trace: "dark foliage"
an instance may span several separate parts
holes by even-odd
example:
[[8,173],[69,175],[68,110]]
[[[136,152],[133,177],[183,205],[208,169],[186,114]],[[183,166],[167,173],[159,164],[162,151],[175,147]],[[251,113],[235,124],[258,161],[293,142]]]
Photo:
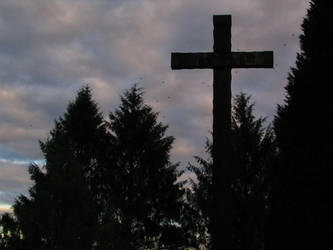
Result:
[[279,166],[274,174],[275,178],[272,200],[271,231],[270,230],[271,240],[270,249],[285,249],[288,245],[290,249],[322,249],[332,235],[332,228],[333,222],[330,215],[332,210],[329,190],[333,183],[332,157],[333,153],[332,143],[333,139],[333,93],[331,89],[332,53],[331,46],[333,42],[332,17],[333,6],[331,1],[315,0],[310,2],[310,7],[302,25],[303,33],[300,37],[301,52],[297,55],[296,66],[290,72],[286,89],[286,95],[285,104],[278,107],[278,111],[274,121],[274,125],[279,153]]
[[34,183],[29,192],[29,197],[22,195],[17,199],[13,207],[15,216],[22,235],[22,240],[27,249],[90,249],[95,240],[98,215],[99,193],[96,179],[99,171],[99,156],[103,151],[105,145],[106,129],[102,116],[98,109],[97,105],[91,98],[91,90],[86,86],[80,90],[74,102],[69,104],[64,116],[55,121],[55,128],[51,131],[50,136],[46,141],[40,143],[46,163],[42,170],[37,165],[32,164],[29,169],[30,176]]
[[1,220],[2,232],[0,246],[4,249],[109,249],[148,249],[165,248],[172,249],[189,244],[186,232],[190,230],[190,226],[183,223],[185,215],[189,211],[183,202],[184,194],[181,181],[177,183],[178,178],[182,173],[176,170],[178,164],[170,163],[169,154],[174,138],[166,135],[167,126],[157,121],[158,113],[153,112],[152,108],[144,104],[141,90],[135,86],[121,97],[121,105],[115,112],[110,114],[110,123],[105,122],[96,103],[92,100],[91,91],[87,86],[79,91],[75,101],[69,104],[64,115],[57,120],[49,138],[40,144],[46,163],[43,169],[33,163],[28,170],[34,183],[29,192],[29,197],[22,195],[14,203],[14,218],[5,214]]
[[180,173],[176,172],[177,164],[172,164],[169,159],[169,154],[174,138],[165,134],[168,127],[156,121],[158,114],[152,111],[152,108],[144,104],[141,89],[134,86],[121,97],[121,104],[115,112],[110,114],[110,121],[109,125],[114,152],[117,157],[110,163],[112,171],[108,177],[111,181],[109,201],[115,208],[109,215],[110,226],[117,227],[118,232],[112,236],[118,238],[111,248],[116,249],[132,249],[140,247],[152,247],[156,244],[170,247],[182,243],[180,228],[178,223],[182,201],[183,192],[181,188],[181,183],[175,184]]
[[[271,128],[264,129],[264,118],[256,119],[253,114],[253,104],[250,103],[250,98],[244,94],[240,94],[234,98],[232,128],[232,142],[235,159],[233,167],[235,171],[234,177],[230,187],[233,199],[233,224],[232,229],[233,245],[233,249],[261,249],[264,247],[265,227],[265,220],[267,216],[268,206],[268,198],[270,190],[269,178],[275,155],[274,137]],[[211,157],[207,160],[197,157],[196,159],[200,166],[196,166],[190,165],[190,170],[196,174],[198,181],[193,183],[194,201],[203,217],[203,222],[210,232],[210,217],[212,205],[211,197],[212,169],[212,162]],[[206,147],[207,153],[212,154],[212,147],[211,143],[207,142]]]
[[0,236],[0,250],[4,249],[9,250],[21,250],[26,249],[21,239],[21,235],[20,230],[18,223],[9,213],[4,213],[6,214],[3,214],[0,220],[1,231]]
[[264,118],[255,119],[253,112],[254,103],[250,103],[250,98],[242,94],[236,96],[233,108],[232,136],[236,173],[231,188],[233,196],[233,225],[234,245],[233,249],[260,249],[264,248],[265,229],[265,221],[267,217],[268,207],[268,198],[270,191],[270,172],[272,168],[276,153],[273,132],[270,126],[264,130]]

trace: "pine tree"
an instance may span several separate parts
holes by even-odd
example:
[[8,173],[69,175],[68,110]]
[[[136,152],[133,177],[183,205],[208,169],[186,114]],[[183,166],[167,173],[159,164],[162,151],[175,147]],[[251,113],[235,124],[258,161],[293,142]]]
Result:
[[300,37],[301,52],[297,55],[296,64],[290,71],[286,88],[285,104],[279,106],[274,125],[279,153],[279,167],[274,174],[275,178],[272,200],[271,249],[281,249],[286,247],[302,249],[321,249],[322,244],[327,243],[329,228],[328,224],[332,225],[332,221],[328,222],[329,216],[329,190],[333,183],[332,167],[333,163],[332,159],[333,151],[332,143],[333,139],[333,95],[331,89],[332,52],[331,45],[333,41],[332,18],[333,5],[331,1],[317,0],[312,0],[302,26],[303,33]]
[[90,249],[95,240],[98,223],[100,196],[96,190],[100,190],[98,178],[101,167],[100,157],[106,147],[107,141],[106,127],[102,115],[99,111],[96,103],[92,100],[91,91],[87,86],[79,91],[75,101],[69,104],[64,116],[55,121],[55,128],[50,132],[50,136],[46,141],[40,143],[46,164],[42,170],[35,164],[30,165],[29,172],[34,183],[29,192],[29,197],[22,195],[17,199],[14,205],[14,213],[22,233],[25,245],[31,249]]
[[158,241],[159,247],[166,246],[171,248],[182,234],[177,223],[180,213],[182,197],[181,184],[176,182],[180,173],[176,170],[177,164],[170,163],[169,154],[174,138],[166,135],[167,126],[157,121],[158,113],[153,112],[152,108],[143,102],[143,93],[141,89],[135,86],[121,96],[121,104],[115,112],[110,114],[110,128],[112,135],[112,141],[115,152],[116,158],[112,163],[115,175],[109,177],[113,180],[112,193],[109,203],[116,204],[117,208],[118,233],[121,237],[114,249],[134,249],[141,246],[152,248]]
[[[233,237],[233,249],[262,249],[264,245],[265,231],[265,222],[268,210],[268,197],[270,190],[270,186],[269,173],[272,167],[275,156],[274,136],[270,127],[264,129],[265,118],[261,118],[256,119],[253,114],[254,103],[250,103],[250,98],[242,93],[234,98],[232,118],[232,140],[234,159],[233,170],[234,168],[233,179],[230,187],[233,199],[233,225],[231,229]],[[210,191],[212,180],[212,146],[210,142],[206,143],[206,151],[210,154],[210,158],[206,160],[200,157],[195,157],[200,166],[196,166],[190,165],[190,170],[196,174],[198,181],[193,183],[193,189],[195,193],[195,199],[196,205],[201,212],[209,231],[210,227],[209,222],[212,204],[210,196]]]

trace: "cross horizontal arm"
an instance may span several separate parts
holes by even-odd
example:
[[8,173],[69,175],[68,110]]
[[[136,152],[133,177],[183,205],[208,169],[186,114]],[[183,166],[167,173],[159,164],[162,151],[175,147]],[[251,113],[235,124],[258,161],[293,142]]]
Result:
[[232,68],[273,68],[274,59],[273,58],[273,51],[263,51],[261,52],[232,52]]
[[172,53],[171,58],[171,69],[202,69],[235,68],[273,68],[273,51],[264,51],[262,52],[233,52],[230,54],[220,54],[211,52],[201,53]]

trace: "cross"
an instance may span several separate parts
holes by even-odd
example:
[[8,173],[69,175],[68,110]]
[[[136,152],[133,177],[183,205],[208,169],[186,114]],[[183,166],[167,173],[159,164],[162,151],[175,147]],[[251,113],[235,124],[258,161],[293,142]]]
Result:
[[232,237],[231,233],[232,219],[232,204],[230,188],[230,184],[232,180],[232,154],[230,133],[231,131],[231,68],[273,68],[273,51],[253,52],[231,52],[231,15],[213,15],[214,33],[214,52],[198,53],[172,53],[171,58],[171,65],[172,69],[213,69],[213,170],[212,192],[213,204],[213,211],[210,217],[211,223],[212,249],[217,250],[230,250],[232,246]]

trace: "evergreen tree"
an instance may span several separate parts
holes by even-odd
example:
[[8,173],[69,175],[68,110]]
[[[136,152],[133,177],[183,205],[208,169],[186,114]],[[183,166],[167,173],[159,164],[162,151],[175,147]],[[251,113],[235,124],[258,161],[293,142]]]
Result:
[[234,179],[231,185],[231,189],[233,197],[234,220],[233,221],[234,233],[234,249],[260,249],[264,248],[265,229],[265,222],[267,217],[268,207],[268,198],[270,191],[270,174],[275,158],[275,148],[273,131],[269,125],[265,130],[264,127],[265,117],[256,119],[253,114],[254,103],[250,103],[250,98],[244,94],[236,96],[233,109],[232,136],[235,160],[235,170]]
[[301,249],[323,249],[321,245],[327,242],[333,221],[329,219],[330,210],[329,190],[333,183],[332,167],[333,163],[332,159],[333,151],[332,143],[333,139],[333,94],[330,81],[332,68],[332,59],[333,53],[331,47],[333,41],[332,18],[333,5],[331,1],[317,0],[312,0],[302,26],[303,33],[300,37],[301,52],[297,55],[296,66],[290,71],[286,88],[286,94],[285,103],[279,107],[275,118],[274,125],[279,153],[279,167],[274,174],[275,178],[272,200],[271,243],[271,249],[281,249],[287,247]]
[[98,180],[102,167],[100,159],[107,145],[107,139],[106,127],[102,115],[99,111],[97,105],[91,98],[91,90],[87,87],[80,89],[74,102],[70,103],[63,117],[60,117],[46,142],[40,142],[41,148],[44,155],[46,164],[42,170],[35,164],[30,165],[29,172],[34,183],[29,192],[29,197],[22,195],[17,199],[14,205],[14,213],[23,236],[24,243],[28,249],[90,249],[95,240],[98,222],[100,198]]
[[6,213],[1,216],[0,221],[0,250],[21,250],[26,249],[23,244],[22,240],[21,239],[21,235],[19,226],[17,222],[9,213]]
[[166,135],[167,126],[157,121],[158,113],[153,112],[152,108],[143,102],[143,91],[135,86],[121,96],[121,106],[110,114],[110,128],[112,136],[112,142],[117,158],[112,162],[113,176],[109,176],[113,184],[109,203],[115,204],[118,209],[113,212],[113,216],[119,224],[112,226],[117,228],[117,234],[121,236],[111,249],[135,249],[141,247],[146,247],[150,249],[163,246],[169,248],[182,243],[182,234],[178,222],[182,203],[183,193],[181,189],[181,183],[175,183],[180,173],[176,171],[177,165],[170,162],[169,154],[174,138]]
[[189,164],[188,170],[195,174],[196,181],[191,180],[191,189],[189,190],[188,199],[190,203],[191,207],[193,211],[189,220],[194,222],[193,228],[196,232],[198,236],[198,245],[203,245],[209,249],[211,248],[211,242],[210,231],[211,233],[210,218],[211,211],[213,204],[211,193],[212,183],[212,168],[213,164],[212,157],[212,143],[207,139],[205,148],[208,155],[209,155],[207,159],[198,156],[194,156],[195,159],[199,166]]
[[[264,129],[264,118],[260,118],[256,119],[253,114],[253,110],[254,104],[249,102],[251,98],[242,93],[234,98],[232,118],[232,142],[234,155],[233,174],[233,180],[230,187],[233,199],[233,224],[232,228],[233,242],[233,249],[262,249],[264,245],[264,233],[265,221],[267,214],[268,197],[270,189],[269,180],[269,172],[272,167],[275,155],[274,137],[271,128]],[[209,220],[212,204],[210,194],[212,179],[212,145],[208,141],[205,148],[211,157],[207,160],[197,156],[196,159],[200,166],[196,166],[190,165],[190,169],[196,174],[198,181],[193,183],[193,189],[195,193],[195,198],[196,206],[199,208],[206,223],[206,227],[210,230]]]

